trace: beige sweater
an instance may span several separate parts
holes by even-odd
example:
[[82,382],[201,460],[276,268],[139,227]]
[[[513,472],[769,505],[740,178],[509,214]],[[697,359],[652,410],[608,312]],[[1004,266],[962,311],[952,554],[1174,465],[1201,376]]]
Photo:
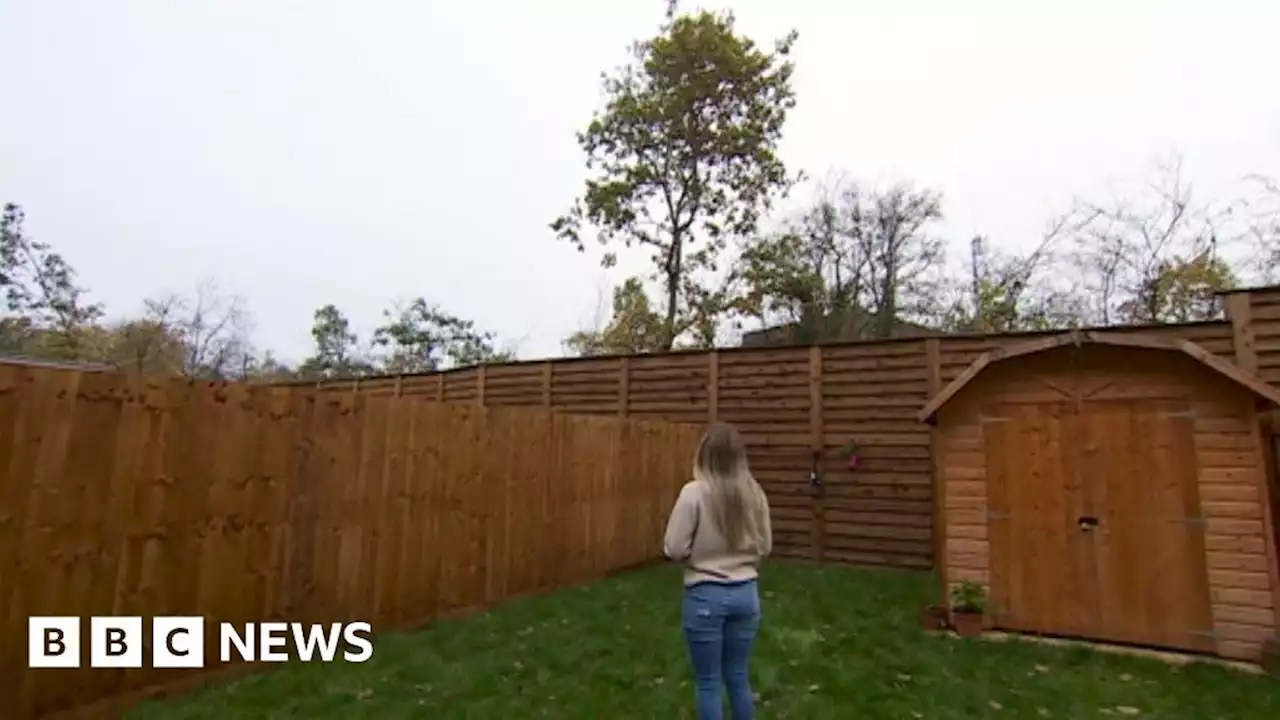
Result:
[[771,552],[772,538],[768,507],[766,503],[762,542],[759,550],[733,551],[716,527],[709,513],[705,511],[703,498],[707,488],[704,482],[694,480],[683,486],[669,519],[664,540],[664,553],[668,559],[685,562],[684,582],[686,586],[702,582],[739,582],[757,578],[759,562]]

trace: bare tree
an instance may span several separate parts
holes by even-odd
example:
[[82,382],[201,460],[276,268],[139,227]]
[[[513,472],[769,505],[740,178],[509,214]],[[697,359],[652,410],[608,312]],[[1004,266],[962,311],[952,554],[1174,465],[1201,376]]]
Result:
[[854,188],[846,195],[846,203],[850,205],[849,216],[855,220],[853,231],[867,258],[867,287],[875,320],[875,335],[882,338],[892,337],[899,319],[904,312],[911,313],[927,293],[928,285],[922,284],[930,271],[937,269],[944,259],[944,245],[941,239],[928,234],[930,226],[943,218],[940,193],[927,189],[917,189],[909,183],[899,183],[882,192],[864,195]]
[[1092,295],[1091,319],[1099,324],[1146,324],[1188,319],[1209,319],[1215,312],[1214,293],[1234,283],[1234,276],[1220,253],[1240,238],[1231,228],[1231,207],[1197,200],[1190,182],[1184,176],[1181,156],[1174,155],[1157,163],[1155,178],[1145,183],[1140,192],[1117,195],[1108,202],[1079,201],[1076,208],[1075,261],[1081,275],[1082,289]]
[[1248,235],[1251,242],[1249,268],[1261,282],[1268,283],[1280,281],[1280,178],[1256,174],[1245,179],[1254,192],[1241,203],[1248,225]]
[[179,339],[183,350],[181,373],[190,377],[237,378],[242,376],[241,370],[252,364],[253,347],[251,343],[252,319],[242,296],[222,294],[214,280],[206,279],[199,282],[192,295],[168,293],[146,300],[144,318]]
[[737,270],[740,291],[735,306],[739,313],[769,323],[782,321],[791,328],[790,342],[815,342],[820,340],[885,338],[896,335],[903,318],[929,316],[944,255],[943,241],[930,233],[933,224],[942,219],[941,198],[937,192],[900,183],[883,190],[866,189],[856,183],[840,180],[820,187],[811,206],[786,222],[781,233],[751,240],[744,246]]
[[965,273],[948,271],[944,279],[935,285],[929,299],[930,325],[949,332],[1003,333],[1079,326],[1085,315],[1081,296],[1070,283],[1062,282],[1059,263],[1062,248],[1080,228],[1078,215],[1073,213],[1052,219],[1045,227],[1037,244],[1026,253],[1008,253],[992,245],[988,237],[978,236],[971,241],[971,256]]

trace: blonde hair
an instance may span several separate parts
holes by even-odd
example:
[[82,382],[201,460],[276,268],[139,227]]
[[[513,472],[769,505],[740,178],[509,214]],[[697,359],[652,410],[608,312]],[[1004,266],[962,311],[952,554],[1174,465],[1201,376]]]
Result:
[[740,551],[760,547],[766,521],[764,515],[767,507],[762,489],[750,471],[744,444],[738,432],[729,423],[717,422],[711,425],[705,433],[695,454],[693,473],[694,479],[706,483],[710,490],[704,497],[709,513],[717,528],[733,550]]

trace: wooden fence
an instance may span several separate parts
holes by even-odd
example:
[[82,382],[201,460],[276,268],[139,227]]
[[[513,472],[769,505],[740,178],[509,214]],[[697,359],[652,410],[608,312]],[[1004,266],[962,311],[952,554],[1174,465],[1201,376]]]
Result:
[[[773,510],[777,554],[818,560],[922,568],[931,566],[934,556],[931,435],[914,417],[927,399],[984,352],[1036,336],[1029,333],[999,336],[953,336],[777,349],[749,348],[596,359],[569,359],[484,366],[431,374],[320,382],[319,389],[373,396],[395,394],[493,406],[542,406],[569,412],[703,423],[717,418],[737,425],[750,444],[753,468],[769,494]],[[1225,295],[1231,321],[1110,329],[1117,333],[1147,333],[1188,339],[1280,386],[1280,287]],[[852,439],[860,448],[860,468],[850,472],[835,451]],[[815,452],[820,456],[821,487],[810,486],[809,478]]]
[[27,670],[26,618],[31,615],[202,615],[215,622],[368,620],[379,630],[412,627],[434,617],[592,578],[660,556],[662,527],[678,488],[686,479],[700,428],[632,419],[579,417],[538,410],[448,405],[411,397],[316,393],[310,390],[133,378],[110,374],[0,365],[0,637],[0,694],[10,711],[28,718],[93,703],[109,709],[150,686],[184,684],[219,669],[216,642],[208,641],[204,670]]

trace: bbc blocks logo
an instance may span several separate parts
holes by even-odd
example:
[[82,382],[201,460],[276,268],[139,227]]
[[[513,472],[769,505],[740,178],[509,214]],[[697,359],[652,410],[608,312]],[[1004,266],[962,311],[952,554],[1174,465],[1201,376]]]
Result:
[[[339,658],[345,662],[364,663],[373,655],[372,628],[367,622],[319,624],[265,622],[240,624],[219,623],[215,634],[220,662],[287,662],[292,656],[303,662],[333,662]],[[141,668],[146,660],[155,668],[203,668],[206,663],[206,620],[200,616],[154,617],[149,624],[150,658],[144,658],[145,634],[144,617],[89,617],[88,632],[88,666],[99,668]],[[77,668],[82,666],[82,619],[74,616],[29,617],[29,668]]]

